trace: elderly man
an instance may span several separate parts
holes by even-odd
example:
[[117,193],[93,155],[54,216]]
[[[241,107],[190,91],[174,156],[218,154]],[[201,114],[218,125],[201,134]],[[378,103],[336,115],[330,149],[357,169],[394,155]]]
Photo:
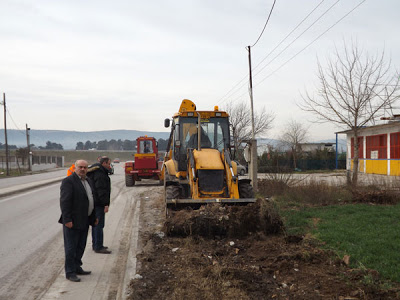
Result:
[[67,177],[62,181],[60,191],[60,200],[61,216],[58,223],[63,224],[63,230],[65,254],[65,271],[67,279],[74,282],[78,282],[81,280],[76,275],[88,275],[92,272],[82,270],[82,257],[84,253],[86,245],[89,225],[96,226],[98,221],[96,218],[94,209],[96,200],[95,196],[93,183],[86,176],[88,168],[88,163],[84,160],[77,160],[75,163],[75,171],[72,175]]

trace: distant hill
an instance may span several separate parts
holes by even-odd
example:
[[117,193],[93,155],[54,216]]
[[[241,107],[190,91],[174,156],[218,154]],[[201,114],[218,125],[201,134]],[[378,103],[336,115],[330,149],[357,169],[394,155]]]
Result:
[[[85,143],[86,141],[97,142],[103,140],[113,140],[111,139],[120,140],[135,140],[137,137],[146,135],[151,136],[156,138],[169,139],[169,132],[154,132],[148,131],[126,130],[115,130],[103,131],[85,132],[73,131],[51,130],[40,130],[30,129],[30,143],[35,145],[37,147],[42,146],[46,146],[46,142],[50,141],[54,143],[61,144],[65,150],[71,149],[75,149],[77,142],[81,142]],[[8,145],[15,145],[18,147],[26,147],[27,143],[25,131],[11,129],[7,131]],[[5,143],[4,132],[4,128],[0,130],[0,142],[4,144]]]
[[[50,141],[54,143],[61,144],[65,150],[75,149],[77,142],[81,142],[85,143],[86,141],[97,142],[103,140],[107,140],[109,141],[113,139],[118,140],[135,140],[137,137],[147,135],[157,138],[168,139],[170,132],[158,132],[129,130],[115,130],[103,131],[85,132],[73,131],[51,130],[38,130],[32,129],[30,132],[30,143],[35,145],[37,147],[42,146],[46,146],[46,142]],[[11,129],[7,130],[8,144],[11,145],[15,145],[18,147],[26,147],[27,143],[26,138],[25,131]],[[262,139],[258,139],[258,152],[262,154],[266,149],[266,145],[272,145],[275,149],[281,141],[272,139],[260,138]],[[339,139],[339,152],[346,152],[346,139]],[[4,129],[0,129],[0,143],[5,143],[4,134]],[[333,138],[332,140],[328,140],[314,141],[316,142],[337,143]]]

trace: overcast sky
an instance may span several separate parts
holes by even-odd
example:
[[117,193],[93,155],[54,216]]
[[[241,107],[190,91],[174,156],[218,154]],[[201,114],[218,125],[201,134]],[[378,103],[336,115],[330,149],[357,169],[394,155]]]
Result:
[[[250,102],[247,90],[248,58],[246,47],[255,43],[263,28],[274,0],[178,0],[148,1],[126,0],[103,1],[81,0],[0,0],[0,93],[5,93],[8,111],[7,128],[25,130],[26,123],[33,129],[46,129],[88,131],[123,129],[134,130],[167,131],[163,126],[163,120],[177,111],[182,99],[187,98],[195,102],[198,109],[208,110],[217,105],[222,109],[229,102]],[[323,64],[336,47],[341,48],[344,41],[357,40],[359,46],[372,53],[384,50],[395,68],[400,69],[400,41],[397,32],[400,27],[400,1],[392,0],[373,1],[351,0],[277,0],[266,30],[259,41],[251,50],[254,72],[254,106],[256,111],[264,107],[276,116],[272,130],[264,137],[277,138],[287,122],[292,119],[309,126],[310,141],[332,138],[340,128],[313,123],[314,117],[301,111],[295,104],[306,90],[314,93],[317,87],[317,57]],[[315,10],[283,43],[279,44],[314,8]],[[323,33],[361,3],[362,4],[327,32]],[[3,113],[0,127],[3,127]]]

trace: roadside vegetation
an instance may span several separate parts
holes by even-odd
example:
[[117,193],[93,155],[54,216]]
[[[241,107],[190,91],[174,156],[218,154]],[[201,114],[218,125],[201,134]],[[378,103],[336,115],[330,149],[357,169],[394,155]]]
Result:
[[[23,169],[17,170],[19,169],[10,169],[10,176],[16,177],[14,176],[20,176],[24,175],[28,173],[27,170]],[[1,169],[0,167],[0,178],[10,177],[7,175],[6,169]]]
[[259,185],[261,194],[269,199],[277,208],[284,222],[287,236],[299,236],[316,242],[320,248],[331,250],[353,268],[364,269],[374,269],[386,279],[400,282],[400,254],[398,250],[400,243],[400,218],[400,197],[399,186],[386,185],[382,183],[369,183],[356,189],[352,189],[345,186],[331,185],[321,182],[301,182],[293,180],[290,174],[272,175],[267,179],[261,181]]

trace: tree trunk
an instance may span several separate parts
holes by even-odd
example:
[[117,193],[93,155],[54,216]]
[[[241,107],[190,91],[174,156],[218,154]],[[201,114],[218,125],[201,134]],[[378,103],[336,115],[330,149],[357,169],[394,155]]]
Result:
[[358,180],[359,162],[359,149],[358,132],[355,132],[354,137],[354,150],[353,167],[352,186],[355,187],[357,186]]
[[297,167],[296,160],[296,153],[294,149],[292,147],[292,151],[293,159],[294,169],[298,168]]

